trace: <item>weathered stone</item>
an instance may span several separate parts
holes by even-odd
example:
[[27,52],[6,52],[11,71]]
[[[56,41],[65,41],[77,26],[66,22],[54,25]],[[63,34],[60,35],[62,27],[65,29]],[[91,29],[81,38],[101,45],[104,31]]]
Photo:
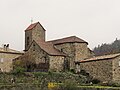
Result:
[[60,50],[60,51],[65,53],[67,56],[66,55],[66,60],[68,60],[69,64],[69,69],[75,69],[75,62],[78,61],[79,61],[86,58],[91,57],[92,57],[92,55],[89,50],[86,43],[65,43],[61,44],[55,45],[56,49]]
[[0,68],[1,72],[11,72],[9,71],[13,70],[12,60],[22,55],[22,53],[18,53],[6,52],[0,52]]
[[77,66],[79,65],[75,66],[77,67],[77,71],[80,70],[85,70],[88,74],[89,72],[89,75],[96,79],[97,79],[104,82],[115,81],[120,80],[120,68],[119,64],[120,60],[120,56],[117,57],[105,59],[96,60],[90,61],[86,61],[78,63],[81,65]]
[[50,61],[49,66],[50,64],[49,68],[49,71],[63,71],[64,69],[64,57],[62,56],[49,56],[50,58],[49,63]]
[[[73,36],[59,40],[55,40],[54,44],[53,41],[46,42],[45,39],[45,31],[43,27],[42,27],[40,23],[34,23],[36,24],[31,24],[27,29],[29,30],[25,30],[25,47],[26,53],[22,59],[21,57],[21,60],[25,60],[23,59],[26,58],[26,60],[31,62],[34,61],[36,65],[42,66],[42,64],[44,65],[45,63],[48,64],[48,68],[46,68],[47,70],[54,71],[61,71],[65,69],[75,69],[75,62],[92,56],[91,52],[90,51],[87,46],[88,43],[85,41],[75,36]],[[44,67],[42,68],[38,67],[40,68],[35,68],[39,70],[44,68]],[[49,44],[51,46],[48,46]],[[46,45],[47,43],[48,45]],[[60,44],[57,44],[58,43]],[[26,57],[27,56],[27,59]]]

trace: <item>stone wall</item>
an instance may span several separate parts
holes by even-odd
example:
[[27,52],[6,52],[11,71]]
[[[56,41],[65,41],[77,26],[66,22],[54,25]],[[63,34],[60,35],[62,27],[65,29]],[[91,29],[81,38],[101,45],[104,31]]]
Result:
[[[49,55],[43,50],[42,50],[36,42],[33,42],[28,52],[26,53],[29,53],[31,57],[35,60],[36,64],[42,63],[46,63],[44,62],[48,63],[49,59]],[[46,57],[46,62],[45,60]]]
[[[25,50],[27,50],[31,44],[34,39],[36,41],[41,39],[44,41],[45,41],[45,31],[40,24],[37,24],[36,27],[31,30],[26,30],[25,33]],[[28,39],[29,36],[29,41],[26,39]],[[27,45],[28,43],[29,42],[29,45]]]
[[42,25],[41,27],[38,23],[36,26],[32,31],[32,40],[38,41],[37,40],[39,41],[40,39],[44,41],[45,41],[45,31],[42,27]]
[[112,59],[108,59],[110,60],[100,60],[94,61],[84,62],[80,63],[80,70],[85,70],[88,74],[89,72],[89,76],[90,75],[94,78],[98,79],[102,81],[111,81],[113,77],[112,69],[113,71],[112,66]]
[[64,56],[48,56],[50,57],[49,66],[50,64],[49,68],[49,71],[63,71],[64,69]]
[[91,54],[89,49],[88,48],[86,43],[63,43],[65,44],[61,44],[55,45],[56,48],[62,52],[63,52],[67,55],[66,60],[68,60],[69,65],[69,69],[74,69],[75,67],[75,63],[73,62],[78,61],[79,61],[85,58],[92,57],[92,54]]
[[[52,71],[62,71],[64,68],[64,56],[52,56],[47,53],[42,49],[41,49],[37,43],[35,42],[33,42],[31,46],[27,52],[21,57],[18,58],[14,61],[16,62],[20,61],[21,65],[24,64],[23,67],[25,64],[23,63],[28,63],[26,64],[31,63],[32,63],[36,65],[36,67],[30,71],[49,71],[47,70]],[[24,62],[25,61],[27,62]]]
[[120,81],[120,56],[116,58],[113,60],[113,81],[117,81],[116,80]]
[[66,60],[67,60],[69,65],[68,66],[69,69],[74,69],[75,65],[74,63],[75,59],[75,48],[74,43],[65,43],[63,44],[55,45],[56,48],[62,52],[64,52],[67,56],[66,55]]
[[75,61],[79,61],[84,59],[87,58],[92,57],[92,55],[89,50],[86,43],[74,43],[75,45]]
[[17,54],[13,53],[15,54],[11,53],[6,53],[8,52],[4,53],[0,53],[0,68],[2,72],[9,72],[14,69],[13,68],[12,60],[22,55],[23,54]]
[[33,42],[29,50],[25,53],[29,54],[27,55],[29,60],[27,60],[27,61],[35,63],[36,65],[35,71],[45,71],[43,70],[48,71],[49,67],[49,56],[45,51],[40,48],[36,42]]
[[[29,31],[25,31],[25,50],[27,50],[32,42],[32,30],[27,30]],[[28,41],[28,39],[29,39],[29,40]],[[28,42],[29,42],[29,43],[28,44]]]
[[[51,71],[62,71],[64,67],[64,56],[52,56],[47,53],[43,50],[34,42],[30,48],[31,49],[27,52],[32,55],[29,56],[33,56],[32,57],[35,61],[37,65],[41,64],[41,65],[46,63],[46,65],[49,67],[46,68],[45,64],[44,67],[42,68],[45,68]],[[38,69],[40,69],[39,67]]]

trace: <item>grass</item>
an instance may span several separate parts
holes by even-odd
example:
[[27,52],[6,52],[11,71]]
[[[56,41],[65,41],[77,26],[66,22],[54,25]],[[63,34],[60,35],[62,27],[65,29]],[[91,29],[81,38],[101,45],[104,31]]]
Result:
[[92,85],[94,86],[77,86],[80,88],[93,88],[106,89],[120,89],[120,87],[116,87],[108,86],[96,86]]

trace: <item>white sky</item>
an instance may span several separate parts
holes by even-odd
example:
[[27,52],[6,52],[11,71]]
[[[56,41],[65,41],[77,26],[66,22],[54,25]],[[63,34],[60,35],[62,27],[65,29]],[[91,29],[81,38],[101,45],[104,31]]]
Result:
[[46,30],[47,34],[46,38],[47,40],[56,39],[64,37],[73,35],[77,36],[82,39],[86,40],[89,44],[89,46],[91,49],[99,44],[104,43],[109,43],[115,40],[115,38],[116,38],[120,39],[120,0],[0,0],[0,45],[4,44],[5,43],[9,43],[11,48],[13,48],[19,50],[23,50],[24,48],[24,30],[30,25],[31,17],[32,17],[34,22],[35,22],[39,21],[43,26]]

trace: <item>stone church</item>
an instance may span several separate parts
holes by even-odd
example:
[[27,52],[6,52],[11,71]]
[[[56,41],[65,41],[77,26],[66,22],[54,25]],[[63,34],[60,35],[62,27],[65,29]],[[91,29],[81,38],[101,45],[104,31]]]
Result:
[[[25,62],[26,60],[27,64],[29,64],[27,66],[28,71],[61,71],[75,69],[75,62],[88,58],[92,57],[93,55],[92,51],[87,47],[88,43],[85,41],[75,36],[72,36],[59,39],[56,40],[46,41],[45,37],[46,33],[46,31],[42,25],[39,22],[29,25],[25,31],[25,51],[24,55],[21,56],[13,60],[16,62],[26,63]],[[31,67],[35,66],[35,68],[34,69]],[[27,63],[32,63],[30,64]]]
[[120,81],[120,53],[116,54],[107,55],[99,56],[94,56],[94,54],[88,47],[88,42],[85,41],[75,36],[72,36],[59,39],[56,40],[46,41],[45,36],[46,38],[46,31],[42,25],[38,22],[36,23],[34,23],[27,27],[25,31],[25,48],[24,52],[20,52],[9,48],[9,44],[5,45],[4,44],[4,48],[0,48],[0,70],[3,72],[9,72],[17,67],[22,67],[26,69],[29,72],[45,71],[45,72],[49,71],[53,71],[57,72],[58,71],[73,70],[77,73],[78,72],[84,71],[88,74],[94,78],[104,82],[105,81]]

